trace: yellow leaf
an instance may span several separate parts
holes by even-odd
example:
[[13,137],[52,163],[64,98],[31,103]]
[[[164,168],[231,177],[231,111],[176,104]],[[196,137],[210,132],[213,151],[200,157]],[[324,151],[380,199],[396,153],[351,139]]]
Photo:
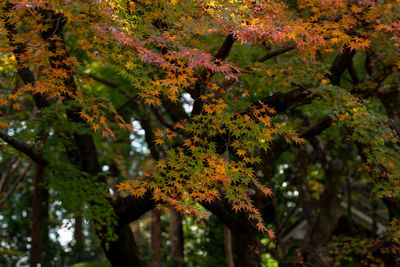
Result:
[[163,169],[167,167],[164,161],[160,160],[161,161],[157,161],[157,165],[159,168],[163,168]]
[[156,145],[162,145],[164,142],[164,140],[160,138],[155,138],[154,141]]
[[237,153],[237,155],[241,156],[245,156],[246,152],[245,150],[239,149],[238,149],[236,153]]
[[100,129],[98,128],[100,127],[99,124],[95,123],[94,124],[93,122],[92,127],[95,132]]

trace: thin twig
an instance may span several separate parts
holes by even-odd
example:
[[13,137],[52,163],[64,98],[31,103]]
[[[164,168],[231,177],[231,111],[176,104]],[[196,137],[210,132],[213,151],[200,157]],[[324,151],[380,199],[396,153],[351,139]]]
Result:
[[21,162],[21,157],[17,157],[11,161],[10,166],[7,171],[2,176],[0,182],[0,192],[2,192],[8,178],[10,174],[11,174],[17,169]]
[[26,175],[30,168],[32,164],[31,162],[30,162],[23,172],[24,173],[21,173],[11,186],[4,196],[0,202],[0,206],[2,206],[9,197],[11,194]]

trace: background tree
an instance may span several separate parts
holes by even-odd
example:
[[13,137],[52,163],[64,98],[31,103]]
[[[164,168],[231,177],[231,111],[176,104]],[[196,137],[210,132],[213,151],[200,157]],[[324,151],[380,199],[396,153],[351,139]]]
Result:
[[[261,266],[272,258],[282,266],[299,265],[329,266],[339,263],[395,265],[397,251],[399,206],[398,197],[399,159],[398,33],[399,1],[304,0],[290,1],[156,1],[75,1],[9,0],[0,3],[1,115],[0,125],[2,178],[0,182],[2,235],[14,238],[2,241],[2,262],[12,265],[17,263],[70,264],[80,261],[100,259],[97,251],[101,247],[112,266],[144,266],[161,261],[181,265],[224,264],[224,232],[231,232],[234,266]],[[68,217],[75,227],[75,239],[70,249],[60,246],[54,233],[61,221]],[[150,231],[149,217],[140,217],[154,208],[160,213],[159,225]],[[151,260],[158,252],[154,242],[150,244],[150,232],[155,240],[168,244],[167,249]],[[294,238],[293,229],[304,229],[302,238]],[[380,231],[385,224],[393,233]],[[368,251],[357,245],[369,243]],[[100,243],[92,242],[92,234]]]

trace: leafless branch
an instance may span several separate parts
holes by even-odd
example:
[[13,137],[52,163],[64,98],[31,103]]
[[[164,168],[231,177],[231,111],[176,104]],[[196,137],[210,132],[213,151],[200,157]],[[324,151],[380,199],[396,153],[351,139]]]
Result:
[[26,175],[30,168],[32,164],[33,163],[29,163],[27,167],[25,169],[17,178],[8,190],[4,195],[1,200],[0,202],[0,206],[2,206],[9,197],[11,194]]
[[10,162],[10,166],[6,172],[2,175],[0,182],[0,192],[2,192],[9,176],[17,169],[21,162],[21,157],[17,157]]

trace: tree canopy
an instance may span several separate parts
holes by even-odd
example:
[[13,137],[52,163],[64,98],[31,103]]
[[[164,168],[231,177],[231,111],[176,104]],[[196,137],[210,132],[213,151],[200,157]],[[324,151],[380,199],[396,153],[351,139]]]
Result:
[[[29,255],[30,266],[68,264],[96,258],[102,251],[112,266],[161,266],[162,262],[172,262],[173,266],[276,266],[331,266],[339,264],[395,266],[399,250],[400,224],[399,180],[400,176],[400,104],[399,100],[400,34],[400,0],[286,0],[181,0],[160,1],[156,0],[3,0],[0,4],[0,189],[1,263],[10,265],[27,261],[21,255]],[[64,218],[74,218],[74,244],[69,252],[51,236]],[[170,231],[169,252],[161,251],[162,234]],[[151,210],[151,229],[141,229],[144,214]],[[71,253],[82,257],[70,258]]]

